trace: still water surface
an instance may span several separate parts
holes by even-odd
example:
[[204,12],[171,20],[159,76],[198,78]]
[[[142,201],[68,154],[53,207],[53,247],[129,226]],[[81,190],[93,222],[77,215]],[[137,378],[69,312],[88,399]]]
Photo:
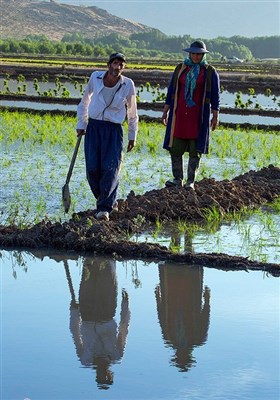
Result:
[[[9,107],[24,108],[32,110],[47,110],[51,111],[55,110],[66,111],[71,111],[76,112],[77,106],[75,105],[61,104],[53,103],[46,103],[23,101],[16,101],[4,100],[0,102],[0,106]],[[242,124],[246,123],[253,124],[272,125],[279,126],[278,119],[274,117],[261,116],[257,115],[240,115],[226,114],[220,113],[219,120],[221,124],[231,123]],[[157,118],[161,118],[162,111],[147,110],[138,109],[138,115],[141,116],[146,115],[150,117]]]
[[64,399],[209,399],[276,400],[279,394],[279,279],[259,272],[227,272],[214,269],[185,265],[137,261],[117,261],[110,258],[29,252],[1,251],[1,351],[2,371],[1,400],[26,399],[35,400]]
[[[80,84],[76,86],[72,81],[65,82],[58,86],[53,82],[38,82],[39,86],[38,90],[35,89],[33,80],[28,80],[24,83],[19,83],[14,79],[9,79],[8,81],[0,77],[0,90],[4,93],[8,92],[3,82],[7,81],[10,93],[23,93],[34,96],[38,95],[38,91],[42,94],[45,92],[57,90],[56,96],[61,97],[63,92],[65,89],[69,92],[69,96],[75,98],[81,98],[86,86],[86,83]],[[263,93],[259,93],[251,95],[246,91],[243,93],[239,92],[241,101],[245,104],[249,99],[251,103],[250,108],[254,108],[257,102],[263,109],[271,109],[280,111],[280,97],[273,94],[273,88],[272,88],[272,93],[268,96]],[[151,102],[157,99],[158,95],[167,93],[167,88],[161,88],[157,90],[157,88],[152,86],[148,91],[147,86],[142,87],[136,86],[136,91],[141,101]],[[235,108],[236,92],[230,92],[224,89],[221,93],[220,102],[221,106]],[[23,84],[26,84],[26,92],[22,91]]]
[[[77,105],[55,103],[55,96],[52,103],[46,103],[25,101],[3,100],[0,102],[0,106],[24,108],[35,110],[51,110],[72,111],[76,113]],[[276,117],[271,117],[255,115],[224,114],[220,112],[220,123],[233,123],[242,124],[244,123],[270,125],[278,125],[278,121]],[[254,109],[257,103],[262,109],[279,111],[280,107],[280,97],[272,95],[268,96],[260,93],[253,96],[245,93],[240,96],[243,103],[245,103],[249,100],[251,101],[250,109]],[[68,90],[70,97],[77,98],[81,98],[83,92],[85,88],[86,84],[82,84],[82,90],[79,84],[76,88],[72,82],[63,82],[58,92],[58,97],[61,96],[63,87]],[[136,90],[142,102],[151,102],[156,99],[157,91],[153,87],[150,91],[145,87],[142,89],[136,86]],[[236,93],[226,91],[222,91],[220,99],[221,107],[235,108]],[[50,90],[52,91],[57,88],[54,82],[40,82],[39,87],[40,94]],[[143,110],[139,108],[138,112],[140,116],[145,115],[156,118],[160,118],[163,111]],[[22,87],[24,83],[18,83],[17,80],[11,79],[8,81],[8,86],[11,93],[18,93],[18,87]],[[26,87],[26,94],[35,96],[38,95],[33,85],[34,81],[25,81]],[[6,92],[3,78],[0,78],[0,91]],[[159,93],[166,93],[168,88],[161,88]]]

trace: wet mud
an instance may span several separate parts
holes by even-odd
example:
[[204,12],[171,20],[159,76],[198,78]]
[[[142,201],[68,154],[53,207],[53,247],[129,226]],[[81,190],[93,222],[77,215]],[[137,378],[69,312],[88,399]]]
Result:
[[33,226],[22,230],[15,226],[0,226],[0,247],[4,248],[39,249],[60,250],[70,254],[74,252],[90,254],[110,255],[118,258],[133,259],[166,260],[180,263],[193,264],[227,270],[261,270],[276,276],[280,276],[280,264],[252,262],[245,257],[230,256],[226,254],[175,253],[166,247],[155,243],[147,243],[133,242],[126,239],[132,235],[139,234],[155,230],[156,222],[161,221],[162,229],[166,229],[179,219],[191,222],[203,223],[205,219],[205,210],[215,208],[222,214],[241,210],[245,208],[254,209],[271,202],[280,196],[280,168],[271,165],[258,171],[250,171],[231,180],[216,181],[215,179],[204,179],[196,184],[195,191],[184,188],[165,188],[149,191],[142,195],[136,195],[131,191],[126,199],[118,200],[118,211],[111,214],[110,221],[98,221],[95,217],[95,210],[89,210],[73,214],[69,221],[61,223],[44,220]]

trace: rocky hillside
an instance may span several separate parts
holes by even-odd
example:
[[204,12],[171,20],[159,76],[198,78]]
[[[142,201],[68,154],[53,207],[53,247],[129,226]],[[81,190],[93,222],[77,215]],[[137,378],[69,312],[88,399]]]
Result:
[[75,6],[58,3],[54,0],[43,1],[29,0],[1,0],[0,6],[1,24],[1,31],[0,36],[2,39],[7,38],[15,38],[19,39],[31,34],[45,34],[49,39],[56,40],[60,40],[67,33],[81,33],[92,38],[101,34],[118,33],[127,36],[133,33],[137,33],[153,29],[144,25],[117,17],[100,8],[92,6],[88,7],[82,6]]

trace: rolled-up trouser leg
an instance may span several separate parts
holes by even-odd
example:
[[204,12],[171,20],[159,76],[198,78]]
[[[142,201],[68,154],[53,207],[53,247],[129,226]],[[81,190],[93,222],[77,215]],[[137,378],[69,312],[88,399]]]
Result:
[[87,177],[92,192],[97,200],[97,210],[111,212],[116,199],[119,182],[119,176],[122,159],[123,141],[123,132],[121,124],[115,124],[108,121],[91,120],[90,118],[85,138],[85,154]]

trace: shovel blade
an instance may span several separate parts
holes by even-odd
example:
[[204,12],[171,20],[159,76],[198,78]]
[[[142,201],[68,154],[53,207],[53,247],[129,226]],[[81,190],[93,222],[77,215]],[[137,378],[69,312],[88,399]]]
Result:
[[71,198],[69,189],[69,185],[67,184],[65,184],[62,189],[62,200],[64,208],[67,214],[70,208],[71,202]]

